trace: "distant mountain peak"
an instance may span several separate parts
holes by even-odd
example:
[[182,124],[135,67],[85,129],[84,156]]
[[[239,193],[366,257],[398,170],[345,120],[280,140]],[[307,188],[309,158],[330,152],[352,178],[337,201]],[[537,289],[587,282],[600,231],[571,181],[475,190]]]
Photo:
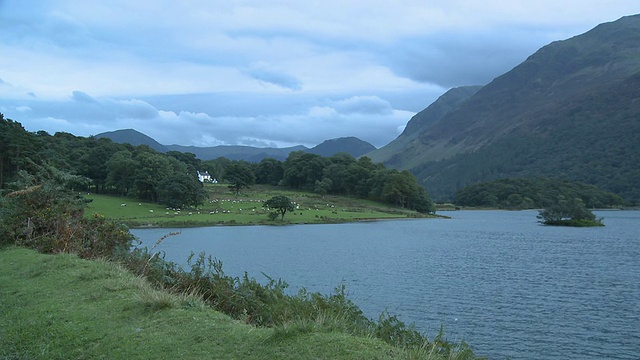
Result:
[[345,137],[329,139],[309,150],[310,153],[328,157],[341,152],[347,153],[356,158],[360,156],[376,149],[373,145],[356,137],[350,136],[352,137]]
[[315,147],[311,149],[301,145],[284,148],[259,148],[248,146],[238,146],[230,145],[207,147],[186,146],[178,145],[162,145],[150,137],[134,129],[123,129],[114,131],[104,132],[94,136],[97,138],[108,138],[117,143],[127,143],[135,146],[142,145],[146,145],[157,151],[161,152],[176,151],[193,153],[202,160],[211,160],[220,157],[224,157],[231,160],[243,160],[251,162],[259,162],[263,159],[268,157],[280,160],[285,160],[290,152],[295,151],[305,151],[324,156],[331,156],[339,152],[344,152],[348,153],[354,157],[358,157],[375,149],[375,147],[369,143],[354,137],[346,137],[327,140]]
[[159,152],[167,152],[168,150],[165,146],[159,143],[152,138],[134,129],[122,129],[118,130],[105,132],[95,135],[96,138],[110,138],[113,142],[125,144],[127,143],[135,146],[142,145],[146,145],[155,150]]

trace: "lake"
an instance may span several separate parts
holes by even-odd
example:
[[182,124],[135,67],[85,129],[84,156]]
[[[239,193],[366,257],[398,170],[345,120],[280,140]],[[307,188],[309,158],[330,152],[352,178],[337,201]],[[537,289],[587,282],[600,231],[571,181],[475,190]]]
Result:
[[[330,293],[338,284],[345,283],[350,298],[372,319],[386,310],[433,338],[442,324],[449,341],[464,340],[480,355],[496,359],[638,359],[640,355],[640,211],[604,211],[595,213],[604,219],[605,227],[593,228],[550,227],[537,224],[536,211],[457,211],[444,213],[453,219],[402,220],[326,225],[266,226],[187,228],[180,235],[167,238],[155,249],[165,251],[167,259],[184,265],[190,253],[203,251],[221,260],[227,275],[241,276],[245,271],[259,280],[265,279],[261,273],[285,280],[294,292],[302,286],[313,292]],[[174,229],[136,229],[131,231],[149,248],[161,237]]]

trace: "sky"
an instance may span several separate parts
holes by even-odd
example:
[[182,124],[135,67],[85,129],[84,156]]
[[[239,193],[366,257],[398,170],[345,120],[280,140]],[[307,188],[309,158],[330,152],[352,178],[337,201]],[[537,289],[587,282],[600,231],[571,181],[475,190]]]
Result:
[[204,146],[245,145],[260,147],[314,146],[325,140],[353,135],[380,148],[400,135],[409,119],[453,86],[484,85],[516,66],[545,44],[584,33],[597,25],[640,12],[638,0],[448,0],[383,0],[263,1],[200,0],[185,1],[143,0],[0,0],[0,113],[20,123],[29,131],[66,132],[85,137],[108,131],[133,128],[165,144]]

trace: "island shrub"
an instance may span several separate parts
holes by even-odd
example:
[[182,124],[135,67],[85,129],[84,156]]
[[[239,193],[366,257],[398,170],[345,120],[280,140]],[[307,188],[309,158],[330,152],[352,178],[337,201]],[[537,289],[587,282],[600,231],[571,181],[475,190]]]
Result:
[[543,224],[561,226],[575,226],[579,227],[592,226],[603,226],[601,219],[596,219],[595,215],[591,210],[587,209],[584,203],[581,199],[577,198],[566,199],[562,196],[560,196],[555,204],[543,210],[539,211],[539,215],[537,217]]

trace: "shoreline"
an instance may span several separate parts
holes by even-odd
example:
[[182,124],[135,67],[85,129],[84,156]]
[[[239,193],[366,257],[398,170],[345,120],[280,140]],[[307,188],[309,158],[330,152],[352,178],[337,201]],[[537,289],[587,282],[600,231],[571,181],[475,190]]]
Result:
[[[433,214],[417,217],[403,217],[371,218],[349,219],[335,219],[335,221],[315,222],[296,222],[264,223],[239,223],[221,222],[206,224],[184,224],[167,222],[161,225],[156,224],[140,225],[134,225],[130,226],[125,222],[121,222],[130,229],[150,229],[173,228],[187,228],[208,227],[225,226],[229,227],[248,226],[279,226],[302,225],[325,225],[351,223],[363,223],[385,221],[399,221],[412,220],[435,219],[451,219],[451,217],[444,215]],[[119,219],[111,219],[116,221]]]

